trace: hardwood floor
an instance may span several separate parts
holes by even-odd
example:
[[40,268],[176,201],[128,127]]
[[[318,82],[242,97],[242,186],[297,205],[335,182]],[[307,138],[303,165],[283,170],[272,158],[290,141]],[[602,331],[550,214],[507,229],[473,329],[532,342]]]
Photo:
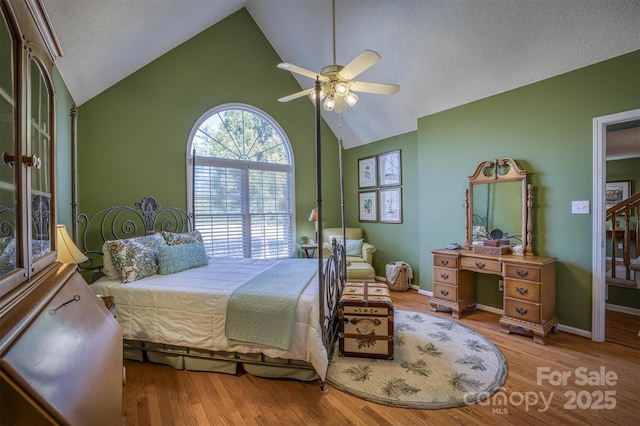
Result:
[[[636,425],[640,414],[639,400],[640,388],[640,349],[609,342],[595,343],[588,339],[561,332],[549,336],[547,346],[535,344],[529,336],[502,333],[498,323],[499,315],[478,311],[463,315],[461,320],[454,320],[449,313],[439,312],[433,314],[456,321],[484,335],[498,347],[505,357],[508,368],[508,377],[502,390],[483,403],[453,409],[429,410],[394,408],[365,401],[343,393],[329,386],[328,393],[320,393],[318,384],[284,380],[261,379],[247,374],[233,375],[175,370],[168,366],[126,360],[127,382],[123,395],[125,425],[273,425],[373,425],[418,425],[423,424],[446,425],[567,425],[571,424],[608,425]],[[392,292],[396,309],[407,309],[430,313],[429,298],[411,290],[407,292]],[[566,378],[563,384],[560,378],[563,373]],[[609,320],[616,320],[607,312]]]
[[638,334],[640,330],[640,317],[626,313],[609,310],[607,310],[605,314],[605,338],[607,342],[616,343],[622,345],[631,347],[640,350],[640,337]]

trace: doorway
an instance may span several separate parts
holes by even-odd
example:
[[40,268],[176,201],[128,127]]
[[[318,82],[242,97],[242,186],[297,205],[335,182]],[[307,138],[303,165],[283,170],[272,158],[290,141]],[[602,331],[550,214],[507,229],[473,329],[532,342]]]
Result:
[[605,235],[605,200],[606,168],[606,143],[608,126],[631,121],[640,120],[640,109],[593,118],[593,214],[592,233],[593,237],[592,258],[592,341],[601,342],[605,340],[605,308],[606,300]]

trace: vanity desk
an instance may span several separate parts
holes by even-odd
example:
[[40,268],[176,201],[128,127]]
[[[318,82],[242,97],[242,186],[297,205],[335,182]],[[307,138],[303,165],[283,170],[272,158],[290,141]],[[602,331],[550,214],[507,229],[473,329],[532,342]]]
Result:
[[450,308],[453,317],[459,318],[462,311],[468,307],[475,307],[475,273],[500,275],[504,280],[503,308],[504,312],[499,322],[504,333],[510,333],[512,328],[519,328],[533,334],[533,338],[536,343],[545,344],[546,334],[557,326],[555,299],[556,289],[556,258],[514,254],[498,255],[477,253],[465,248],[454,250],[442,249],[433,251],[433,295],[430,302],[432,311],[436,310],[438,306]]
[[503,332],[523,331],[533,336],[534,343],[546,344],[547,333],[554,331],[558,323],[556,315],[556,258],[533,255],[532,248],[533,231],[532,226],[533,185],[526,183],[526,171],[519,168],[516,162],[508,157],[500,160],[481,162],[469,179],[469,189],[465,191],[466,224],[466,242],[463,248],[433,250],[433,295],[430,302],[432,312],[442,307],[451,309],[452,317],[459,318],[463,309],[476,307],[475,290],[476,273],[500,275],[504,279],[503,314],[499,322]]

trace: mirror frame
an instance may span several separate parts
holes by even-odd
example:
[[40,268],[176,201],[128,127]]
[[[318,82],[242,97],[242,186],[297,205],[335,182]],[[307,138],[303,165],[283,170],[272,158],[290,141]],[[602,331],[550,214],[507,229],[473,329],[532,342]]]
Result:
[[[522,242],[524,254],[532,254],[532,218],[531,211],[533,203],[532,193],[533,189],[533,184],[527,184],[527,174],[526,170],[520,168],[514,160],[510,158],[505,158],[498,160],[481,162],[477,167],[475,171],[469,178],[469,188],[465,190],[465,207],[466,211],[465,220],[466,241],[465,248],[471,250],[473,238],[472,234],[473,212],[472,205],[473,207],[473,186],[479,184],[491,184],[511,182],[521,182],[522,190],[522,207],[521,211],[522,221]],[[507,168],[506,173],[500,174]]]

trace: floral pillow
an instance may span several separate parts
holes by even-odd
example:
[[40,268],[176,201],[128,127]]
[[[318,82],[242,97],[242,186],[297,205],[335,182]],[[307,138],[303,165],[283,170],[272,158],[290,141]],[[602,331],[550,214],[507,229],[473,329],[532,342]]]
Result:
[[107,241],[106,243],[110,253],[115,268],[118,272],[123,283],[135,281],[158,273],[158,265],[157,260],[159,247],[166,245],[164,238],[159,234],[155,234],[150,236],[131,238],[131,239]]
[[195,243],[201,243],[203,242],[201,234],[199,231],[195,230],[196,231],[192,231],[184,233],[176,233],[163,231],[161,233],[164,239],[168,245],[190,244]]

